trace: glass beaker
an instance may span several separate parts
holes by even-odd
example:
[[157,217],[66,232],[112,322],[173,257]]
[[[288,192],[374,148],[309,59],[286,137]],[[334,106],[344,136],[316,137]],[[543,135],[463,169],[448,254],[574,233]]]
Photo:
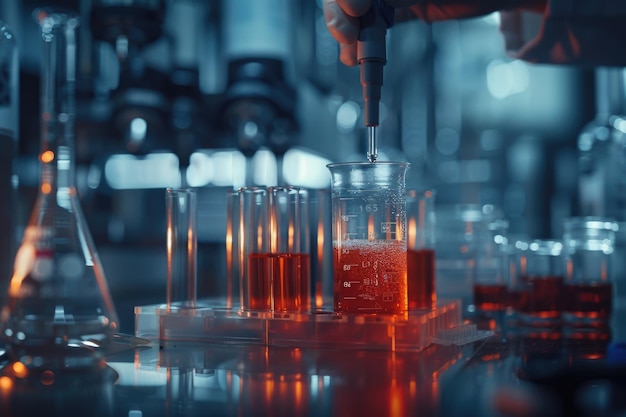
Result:
[[40,26],[43,44],[41,83],[41,151],[39,155],[41,182],[36,202],[15,259],[5,304],[1,316],[2,327],[1,334],[7,344],[9,354],[27,366],[54,368],[89,367],[102,360],[103,348],[112,338],[118,327],[118,320],[109,291],[105,275],[78,200],[74,174],[74,149],[76,36],[77,18],[66,13],[58,13],[45,9],[39,9],[33,14]]
[[402,313],[407,311],[407,277],[406,206],[405,174],[409,164],[396,162],[335,163],[327,165],[331,173],[334,268],[334,312],[367,313]]
[[612,312],[613,288],[613,279],[611,265],[611,260],[614,249],[615,235],[618,229],[617,222],[601,217],[574,217],[565,220],[563,240],[565,248],[566,269],[565,286],[564,320],[567,324],[575,326],[584,326],[589,325],[598,326],[607,325]]
[[520,302],[521,318],[524,323],[533,326],[551,326],[560,324],[563,296],[563,290],[565,275],[565,263],[563,253],[563,243],[559,240],[537,239],[530,242],[523,256],[522,265],[523,269],[522,276],[524,291]]

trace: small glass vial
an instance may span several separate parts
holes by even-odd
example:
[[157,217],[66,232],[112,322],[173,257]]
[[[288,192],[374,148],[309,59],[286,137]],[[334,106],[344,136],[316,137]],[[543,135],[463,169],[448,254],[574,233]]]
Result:
[[521,257],[523,290],[519,300],[520,315],[523,323],[528,325],[541,327],[548,326],[560,325],[562,306],[562,299],[565,274],[565,263],[563,253],[563,243],[558,240],[544,240],[538,239],[529,243],[528,248]]
[[564,308],[564,320],[567,325],[578,326],[590,326],[594,327],[607,325],[612,311],[613,285],[611,266],[611,256],[614,250],[615,235],[619,225],[612,220],[600,217],[575,217],[564,220],[564,235],[563,239],[566,250],[567,271],[565,287],[566,301]]

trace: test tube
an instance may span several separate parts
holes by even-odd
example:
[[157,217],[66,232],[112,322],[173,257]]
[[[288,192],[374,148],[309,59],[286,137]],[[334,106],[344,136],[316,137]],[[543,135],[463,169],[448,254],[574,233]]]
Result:
[[167,218],[167,306],[168,312],[172,307],[191,308],[196,308],[197,268],[197,254],[196,193],[191,189],[180,189],[168,188],[165,194]]
[[308,197],[306,191],[296,187],[282,187],[270,187],[270,217],[271,221],[270,238],[271,246],[270,250],[271,286],[272,310],[277,311],[291,312],[306,311],[310,309],[310,263],[308,237]]
[[408,305],[409,310],[430,309],[435,308],[436,302],[435,275],[435,213],[434,209],[435,191],[431,190],[418,190],[412,189],[407,191],[407,229],[408,233],[407,246],[407,283]]
[[226,244],[226,266],[227,270],[226,297],[226,307],[229,308],[241,309],[240,277],[241,253],[239,249],[239,209],[240,199],[238,190],[232,190],[227,193],[227,213],[226,236],[225,242]]
[[244,311],[270,311],[273,307],[271,303],[271,275],[270,230],[270,208],[268,187],[244,187],[239,190],[240,205],[239,210],[239,229],[240,273],[241,306]]

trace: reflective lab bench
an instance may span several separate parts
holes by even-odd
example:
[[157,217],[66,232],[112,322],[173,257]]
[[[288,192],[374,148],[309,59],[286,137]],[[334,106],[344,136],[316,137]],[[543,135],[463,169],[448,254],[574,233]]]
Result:
[[557,327],[545,330],[521,329],[501,317],[475,318],[478,325],[494,330],[494,336],[458,346],[433,343],[418,351],[401,351],[273,346],[250,344],[198,343],[180,341],[168,343],[131,337],[120,340],[107,357],[107,366],[80,373],[40,374],[33,378],[0,379],[0,416],[60,415],[131,416],[418,416],[615,416],[626,413],[626,354],[619,340],[624,332],[615,323],[623,323],[624,312],[617,311],[611,328],[585,332],[573,332]]

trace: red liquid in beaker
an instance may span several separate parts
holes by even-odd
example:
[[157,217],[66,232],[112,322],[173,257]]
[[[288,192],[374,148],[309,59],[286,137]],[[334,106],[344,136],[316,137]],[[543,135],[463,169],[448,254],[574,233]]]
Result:
[[483,311],[503,311],[507,307],[508,293],[506,284],[474,284],[473,288],[474,302],[476,308]]
[[310,307],[310,276],[309,267],[310,259],[308,254],[294,253],[254,253],[249,255],[250,266],[249,271],[249,283],[250,309],[270,311],[273,297],[274,311],[307,311]]
[[603,318],[607,317],[611,314],[612,306],[612,284],[604,282],[592,282],[594,283],[574,284],[567,284],[565,293],[567,297],[567,305],[565,309],[570,314],[582,318]]
[[334,303],[336,312],[369,313],[404,313],[407,309],[407,271],[406,266],[407,256],[405,243],[397,241],[375,241],[354,240],[341,242],[341,248],[334,247]]
[[522,307],[522,312],[542,318],[551,318],[560,316],[562,308],[562,300],[564,296],[564,278],[561,276],[543,276],[539,277],[526,277],[525,282],[528,289],[528,298],[526,303]]
[[418,309],[433,309],[436,304],[435,277],[435,251],[431,249],[407,249],[407,276],[408,306],[409,310]]

